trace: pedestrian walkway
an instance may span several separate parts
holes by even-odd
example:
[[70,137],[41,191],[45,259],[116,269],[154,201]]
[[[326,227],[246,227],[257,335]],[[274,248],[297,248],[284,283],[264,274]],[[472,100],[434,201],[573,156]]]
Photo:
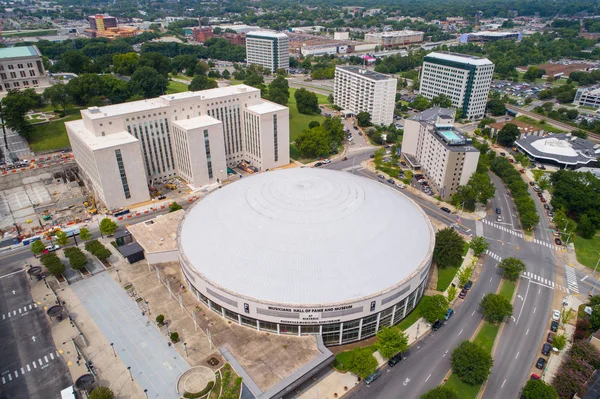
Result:
[[4,314],[2,314],[2,320],[6,320],[7,318],[16,317],[18,313],[19,315],[20,316],[18,317],[23,316],[29,312],[31,310],[37,308],[37,304],[36,303],[32,303],[27,306],[25,306],[16,310],[10,311]]
[[536,284],[544,286],[551,289],[557,289],[564,292],[568,293],[570,292],[568,287],[563,286],[559,284],[555,284],[554,282],[550,280],[530,272],[524,272],[520,275],[524,278],[532,280]]
[[570,291],[574,293],[579,294],[578,281],[575,269],[571,266],[565,265],[565,272],[568,286]]
[[557,251],[562,250],[562,246],[557,246],[551,243],[549,243],[545,241],[533,238],[533,242],[539,245],[541,245]]
[[61,358],[59,351],[55,351],[47,354],[42,357],[35,360],[22,366],[15,370],[8,370],[4,371],[1,377],[2,385],[9,383],[15,379],[25,375],[27,373],[33,372],[37,370],[43,370],[47,368],[53,360],[57,360]]
[[354,165],[356,166],[347,167],[342,169],[342,171],[346,172],[350,172],[355,170],[358,171],[365,169],[360,165]]
[[489,250],[486,250],[486,254],[497,261],[500,262],[502,261],[502,257],[494,253]]
[[504,226],[490,221],[486,219],[485,219],[480,220],[485,224],[501,230],[507,232],[516,236],[516,237],[523,238],[523,234],[522,233],[508,228]]

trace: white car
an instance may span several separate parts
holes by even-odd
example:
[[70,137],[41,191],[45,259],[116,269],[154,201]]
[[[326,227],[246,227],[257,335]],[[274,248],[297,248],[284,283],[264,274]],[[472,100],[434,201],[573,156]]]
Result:
[[46,248],[45,249],[50,252],[53,252],[61,248],[60,247],[60,246],[55,244],[54,245],[50,245],[46,246]]
[[325,159],[321,162],[324,164],[328,164],[332,162],[328,159]]
[[561,316],[561,314],[559,310],[553,310],[552,316],[552,320],[555,321],[559,321]]
[[397,183],[396,186],[401,189],[404,189],[405,187],[405,185],[400,183]]

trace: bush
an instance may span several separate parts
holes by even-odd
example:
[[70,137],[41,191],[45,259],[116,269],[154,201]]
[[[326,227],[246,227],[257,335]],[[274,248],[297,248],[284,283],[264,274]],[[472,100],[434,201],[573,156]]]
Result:
[[158,324],[162,326],[163,324],[164,326],[164,321],[165,319],[164,315],[160,314],[157,317],[156,315],[156,319],[155,319]]
[[459,399],[457,392],[446,386],[443,385],[436,387],[425,393],[420,396],[420,399]]
[[566,336],[563,334],[559,334],[561,335],[555,335],[553,341],[553,346],[560,350],[564,349],[566,345]]
[[115,397],[113,392],[110,388],[103,386],[96,386],[89,395],[89,399],[114,399]]
[[54,252],[51,253],[43,254],[40,259],[42,264],[47,268],[52,275],[57,276],[63,273],[65,269],[65,266]]
[[111,256],[112,253],[101,243],[97,240],[92,240],[85,243],[85,249],[100,260],[104,260]]
[[172,332],[170,335],[170,340],[175,343],[179,341],[179,334],[176,332]]
[[351,351],[349,360],[349,364],[347,366],[348,370],[359,376],[364,379],[375,371],[377,366],[377,361],[373,355],[370,349],[366,348],[358,348]]
[[87,259],[85,255],[79,248],[75,247],[69,247],[64,250],[65,255],[69,260],[71,267],[75,270],[83,270],[87,263]]
[[207,385],[202,391],[195,393],[185,392],[183,396],[184,398],[189,399],[194,399],[199,398],[205,395],[209,392],[210,392],[214,385],[214,381],[210,381]]
[[503,322],[504,318],[512,315],[513,308],[509,300],[503,296],[498,294],[488,293],[483,298],[480,303],[482,310],[484,316],[486,320],[492,323],[498,323]]

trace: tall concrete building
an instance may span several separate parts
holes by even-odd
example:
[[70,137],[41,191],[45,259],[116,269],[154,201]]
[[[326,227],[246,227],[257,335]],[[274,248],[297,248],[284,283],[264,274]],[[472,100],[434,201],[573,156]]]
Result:
[[404,133],[401,151],[404,157],[413,169],[420,170],[429,179],[432,186],[439,192],[442,199],[449,200],[461,185],[465,185],[476,170],[480,152],[472,144],[471,139],[466,138],[453,125],[453,111],[440,108],[435,108],[425,111],[421,114],[406,120],[404,126]]
[[287,107],[260,99],[260,90],[244,85],[194,92],[185,92],[151,99],[101,107],[91,107],[81,112],[82,120],[65,123],[74,154],[87,185],[95,194],[98,200],[111,209],[130,206],[150,199],[148,187],[153,182],[178,176],[184,179],[190,187],[196,188],[227,179],[227,167],[233,168],[243,161],[261,170],[271,169],[289,164],[289,111]]
[[369,112],[371,116],[371,121],[376,124],[387,125],[393,123],[393,115],[395,104],[395,98],[397,82],[395,78],[389,76],[356,66],[337,66],[335,71],[334,88],[334,98],[335,104],[339,106],[347,113],[357,114],[360,112]]
[[486,58],[446,52],[433,52],[425,56],[420,79],[420,94],[430,99],[443,94],[451,98],[453,106],[459,110],[462,118],[473,119],[483,119],[494,68],[494,64]]
[[246,56],[248,65],[254,64],[263,66],[273,72],[280,68],[289,69],[289,38],[286,34],[268,31],[251,31],[246,34]]
[[23,46],[19,47],[9,47],[0,49],[0,92],[15,89],[24,89],[50,86],[50,82],[42,62],[42,56],[39,50],[36,46]]

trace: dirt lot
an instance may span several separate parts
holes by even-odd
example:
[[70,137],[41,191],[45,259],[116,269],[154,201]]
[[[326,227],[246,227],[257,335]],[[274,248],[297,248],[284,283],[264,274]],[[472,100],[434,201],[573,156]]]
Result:
[[547,75],[554,75],[559,73],[563,73],[567,76],[572,72],[585,70],[590,65],[582,63],[574,63],[569,65],[555,64],[542,64],[537,66],[537,68],[544,69]]

